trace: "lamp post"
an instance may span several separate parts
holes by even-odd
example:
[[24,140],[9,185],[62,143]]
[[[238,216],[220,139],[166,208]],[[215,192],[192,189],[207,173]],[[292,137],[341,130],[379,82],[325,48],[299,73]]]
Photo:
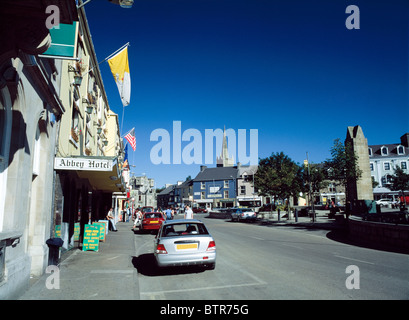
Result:
[[[107,0],[110,2],[114,4],[120,5],[123,8],[132,8],[132,6],[134,2],[134,0]],[[80,3],[77,7],[77,9],[79,9],[91,1],[92,0],[87,0],[84,2],[80,1]]]

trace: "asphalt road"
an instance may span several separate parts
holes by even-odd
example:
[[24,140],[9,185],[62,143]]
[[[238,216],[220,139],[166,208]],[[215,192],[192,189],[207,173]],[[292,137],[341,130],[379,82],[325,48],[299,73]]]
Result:
[[377,250],[351,245],[339,238],[333,231],[315,230],[284,226],[270,226],[246,223],[234,223],[223,220],[206,218],[202,215],[200,219],[204,222],[215,239],[217,248],[217,261],[215,270],[203,270],[196,268],[172,268],[163,270],[155,267],[153,252],[154,234],[134,234],[136,253],[132,261],[138,272],[139,295],[141,299],[184,300],[193,299],[197,300],[274,299],[409,299],[409,255]]

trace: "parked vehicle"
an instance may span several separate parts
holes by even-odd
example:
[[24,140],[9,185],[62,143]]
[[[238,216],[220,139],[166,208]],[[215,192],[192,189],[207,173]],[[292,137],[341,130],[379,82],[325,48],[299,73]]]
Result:
[[207,213],[207,210],[203,208],[197,207],[195,208],[194,208],[191,210],[195,213]]
[[381,200],[377,200],[376,203],[378,205],[383,206],[387,206],[392,205],[392,201],[389,199],[379,199]]
[[201,220],[191,219],[180,219],[178,220],[168,220],[163,223],[154,241],[154,254],[158,267],[195,265],[200,265],[211,269],[215,269],[216,257],[216,246],[215,241]]
[[141,226],[141,230],[159,230],[162,224],[165,220],[165,218],[161,212],[148,212],[143,214]]
[[257,217],[257,215],[255,211],[249,208],[235,208],[231,209],[231,217],[232,221],[240,221],[244,220],[249,221],[254,221]]
[[154,208],[151,206],[144,206],[143,208],[142,206],[141,212],[143,213],[150,212],[154,212]]

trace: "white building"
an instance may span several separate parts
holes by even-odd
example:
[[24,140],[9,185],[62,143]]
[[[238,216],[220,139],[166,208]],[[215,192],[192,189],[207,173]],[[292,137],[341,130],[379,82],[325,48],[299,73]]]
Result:
[[391,178],[394,174],[394,170],[398,165],[404,172],[409,173],[409,133],[405,133],[400,139],[400,143],[376,145],[369,145],[368,148],[370,164],[371,175],[378,184],[378,186],[374,188],[374,196],[375,200],[382,198],[388,198],[392,199],[398,195],[398,191],[392,191],[389,189],[391,182]]

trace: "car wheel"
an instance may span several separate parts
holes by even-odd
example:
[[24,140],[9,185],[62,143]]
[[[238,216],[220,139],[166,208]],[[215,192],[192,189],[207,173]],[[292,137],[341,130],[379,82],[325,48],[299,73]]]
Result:
[[214,270],[215,268],[215,263],[213,263],[208,265],[207,264],[206,269],[210,270]]

